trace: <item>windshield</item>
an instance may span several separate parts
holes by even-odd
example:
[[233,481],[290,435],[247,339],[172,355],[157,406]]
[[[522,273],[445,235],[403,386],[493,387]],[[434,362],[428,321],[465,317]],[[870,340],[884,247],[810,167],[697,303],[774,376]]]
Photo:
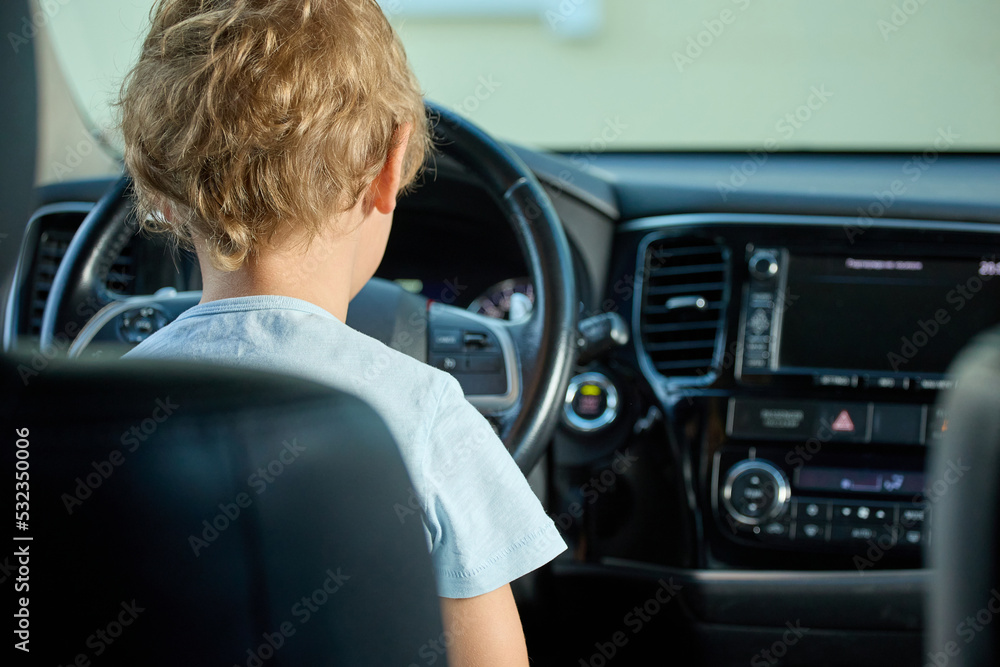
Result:
[[[458,111],[500,138],[536,147],[567,151],[754,150],[916,151],[931,148],[944,135],[953,151],[997,151],[1000,145],[1000,4],[994,0],[840,0],[833,2],[766,0],[382,0],[381,4],[400,33],[428,97]],[[56,56],[74,98],[93,129],[113,137],[113,101],[148,20],[150,0],[50,0],[43,9]]]

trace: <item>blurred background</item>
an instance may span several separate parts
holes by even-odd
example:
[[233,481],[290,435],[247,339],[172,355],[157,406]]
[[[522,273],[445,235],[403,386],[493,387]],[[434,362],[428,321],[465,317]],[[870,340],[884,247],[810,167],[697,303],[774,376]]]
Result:
[[[691,150],[805,150],[921,152],[932,147],[940,132],[950,132],[953,151],[995,151],[1000,149],[1000,5],[996,0],[840,0],[833,2],[782,0],[382,0],[381,4],[400,34],[428,97],[454,109],[501,138],[531,146],[569,152],[585,162],[589,154],[614,151]],[[35,16],[46,25],[29,42],[37,49],[40,69],[40,140],[37,181],[43,184],[116,172],[113,101],[147,25],[151,0],[44,0]]]

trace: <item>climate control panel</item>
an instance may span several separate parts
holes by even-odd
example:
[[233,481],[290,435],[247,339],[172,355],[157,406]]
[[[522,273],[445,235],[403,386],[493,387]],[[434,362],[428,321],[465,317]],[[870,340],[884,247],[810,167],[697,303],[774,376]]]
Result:
[[789,465],[779,455],[781,450],[766,452],[770,458],[758,454],[755,447],[717,453],[713,469],[713,508],[719,532],[727,539],[741,544],[774,549],[837,553],[884,553],[891,549],[898,553],[915,552],[930,539],[928,501],[921,492],[924,480],[922,471],[906,469],[880,471],[865,469]]

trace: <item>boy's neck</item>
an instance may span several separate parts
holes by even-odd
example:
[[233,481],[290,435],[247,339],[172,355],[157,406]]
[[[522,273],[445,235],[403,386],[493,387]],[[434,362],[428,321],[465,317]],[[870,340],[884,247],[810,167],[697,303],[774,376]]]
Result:
[[211,264],[203,242],[195,244],[202,272],[203,286],[202,304],[229,298],[263,295],[285,296],[304,300],[322,308],[345,323],[350,301],[360,288],[356,283],[357,240],[351,234],[335,240],[320,235],[309,244],[287,243],[275,248],[264,248],[247,259],[240,269],[230,272],[219,270]]

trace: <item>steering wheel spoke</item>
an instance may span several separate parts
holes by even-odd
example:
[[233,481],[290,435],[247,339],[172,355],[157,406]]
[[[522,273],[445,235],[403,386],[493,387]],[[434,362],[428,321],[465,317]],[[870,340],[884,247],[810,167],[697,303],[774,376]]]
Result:
[[83,327],[70,347],[67,356],[71,358],[81,358],[87,347],[94,343],[109,343],[122,346],[126,350],[142,341],[177,318],[181,314],[198,303],[201,298],[201,291],[181,292],[168,288],[159,291],[155,294],[131,297],[112,301],[103,306]]
[[432,303],[429,308],[428,363],[453,375],[461,384],[467,399],[483,413],[500,414],[517,406],[521,396],[521,371],[517,348],[509,326],[503,321],[471,313],[466,310],[439,303]]

